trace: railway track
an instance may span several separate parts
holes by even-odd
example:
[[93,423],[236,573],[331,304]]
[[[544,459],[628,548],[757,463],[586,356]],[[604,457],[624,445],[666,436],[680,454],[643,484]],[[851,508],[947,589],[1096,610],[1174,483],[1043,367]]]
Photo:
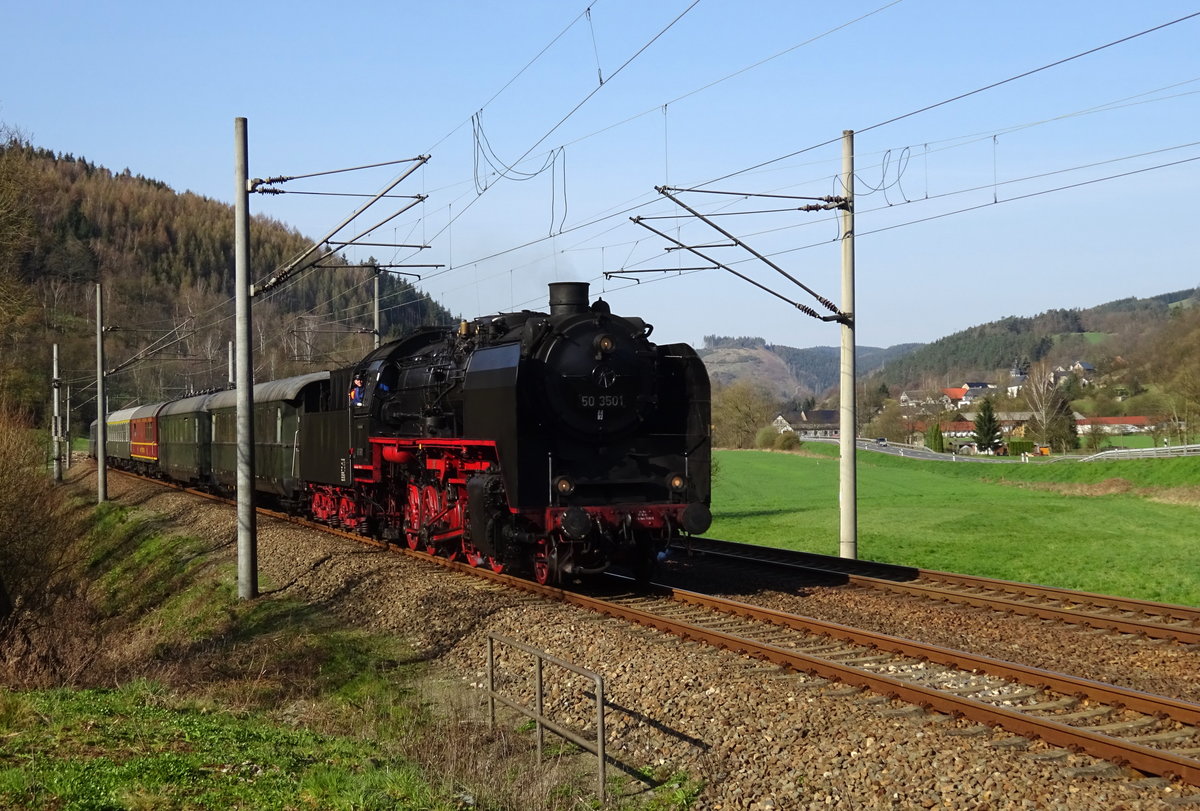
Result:
[[262,513],[358,541],[382,546],[514,589],[678,636],[682,639],[740,653],[775,666],[763,678],[800,672],[912,705],[894,712],[917,714],[928,710],[977,722],[966,734],[998,727],[1028,739],[1038,738],[1067,752],[1082,752],[1141,773],[1175,778],[1200,787],[1200,704],[1148,693],[799,616],[680,589],[657,587],[649,592],[632,592],[624,581],[606,595],[585,594],[537,584],[531,581],[384,543],[264,509]]
[[913,705],[901,713],[937,712],[978,722],[966,735],[999,727],[1026,739],[1041,739],[1065,752],[1081,752],[1145,774],[1175,777],[1191,785],[1200,785],[1200,705],[1086,679],[825,622],[680,589],[657,587],[650,594],[622,590],[604,597],[563,590],[407,550],[409,554],[501,583],[507,586],[697,642],[740,653],[778,667],[769,676],[801,671]]
[[[653,594],[624,593],[605,598],[554,589],[482,571],[482,576],[506,581],[508,585],[693,641],[744,654],[780,667],[779,675],[796,670],[910,703],[914,714],[928,710],[977,721],[981,727],[966,734],[999,727],[1028,739],[1041,739],[1066,751],[1082,752],[1146,774],[1176,777],[1192,785],[1200,785],[1200,705],[1071,676],[820,621],[678,589],[659,589]],[[452,568],[471,569],[467,565],[434,559]]]
[[1187,645],[1200,644],[1200,609],[1015,582],[865,561],[858,561],[815,554],[702,538],[692,538],[675,545],[678,551],[762,565],[791,568],[830,576],[850,585],[966,605],[1156,639],[1169,639]]

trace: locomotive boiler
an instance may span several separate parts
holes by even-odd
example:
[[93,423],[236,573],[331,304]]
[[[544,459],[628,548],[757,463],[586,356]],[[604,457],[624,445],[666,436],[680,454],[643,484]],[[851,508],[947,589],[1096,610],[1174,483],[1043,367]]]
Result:
[[702,532],[709,527],[710,474],[709,385],[703,363],[686,343],[658,346],[648,341],[653,328],[639,318],[614,315],[602,298],[589,305],[587,283],[550,284],[550,312],[504,313],[461,323],[457,329],[426,328],[372,352],[358,366],[332,373],[333,389],[347,391],[345,408],[306,416],[300,423],[301,478],[307,481],[312,515],[439,554],[460,555],[475,565],[531,570],[538,582],[555,582],[603,570],[612,562],[624,563],[643,579],[671,537]]

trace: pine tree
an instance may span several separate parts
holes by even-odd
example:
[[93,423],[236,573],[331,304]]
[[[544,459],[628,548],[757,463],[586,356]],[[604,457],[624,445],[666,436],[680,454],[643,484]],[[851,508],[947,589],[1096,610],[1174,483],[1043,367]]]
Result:
[[987,398],[983,402],[974,422],[974,438],[978,452],[983,453],[996,449],[1000,444],[1001,434],[999,422],[996,417],[991,399]]
[[926,448],[931,451],[942,454],[945,450],[945,445],[944,436],[938,423],[932,421],[926,432],[925,440]]

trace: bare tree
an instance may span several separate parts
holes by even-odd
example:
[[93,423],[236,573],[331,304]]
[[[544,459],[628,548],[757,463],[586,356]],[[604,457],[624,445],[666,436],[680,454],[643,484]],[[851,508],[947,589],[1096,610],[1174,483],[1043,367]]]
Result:
[[21,150],[27,145],[18,133],[0,124],[0,273],[11,270],[11,262],[28,247],[33,238],[33,201],[29,191],[33,173]]
[[753,447],[757,431],[770,423],[776,417],[777,401],[764,386],[746,381],[738,381],[715,389],[712,395],[712,418],[714,426],[714,441],[717,446],[744,448]]
[[1021,390],[1029,409],[1032,413],[1031,422],[1035,439],[1042,444],[1049,444],[1049,429],[1056,406],[1057,388],[1052,366],[1047,361],[1039,361],[1031,366],[1026,381]]
[[893,442],[911,442],[911,429],[913,421],[897,402],[889,399],[884,405],[881,411],[872,418],[861,430],[864,435],[872,437],[884,437]]

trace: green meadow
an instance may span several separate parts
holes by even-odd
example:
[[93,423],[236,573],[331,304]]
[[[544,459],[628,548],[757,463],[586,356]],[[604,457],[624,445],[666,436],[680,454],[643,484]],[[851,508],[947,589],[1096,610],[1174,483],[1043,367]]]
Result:
[[[1189,605],[1200,605],[1200,485],[1200,459],[1191,458],[1090,462],[981,463],[965,461],[921,461],[868,451],[857,456],[859,558]],[[838,460],[836,446],[809,442],[800,453],[718,450],[713,497],[713,537],[834,555],[839,553]]]

